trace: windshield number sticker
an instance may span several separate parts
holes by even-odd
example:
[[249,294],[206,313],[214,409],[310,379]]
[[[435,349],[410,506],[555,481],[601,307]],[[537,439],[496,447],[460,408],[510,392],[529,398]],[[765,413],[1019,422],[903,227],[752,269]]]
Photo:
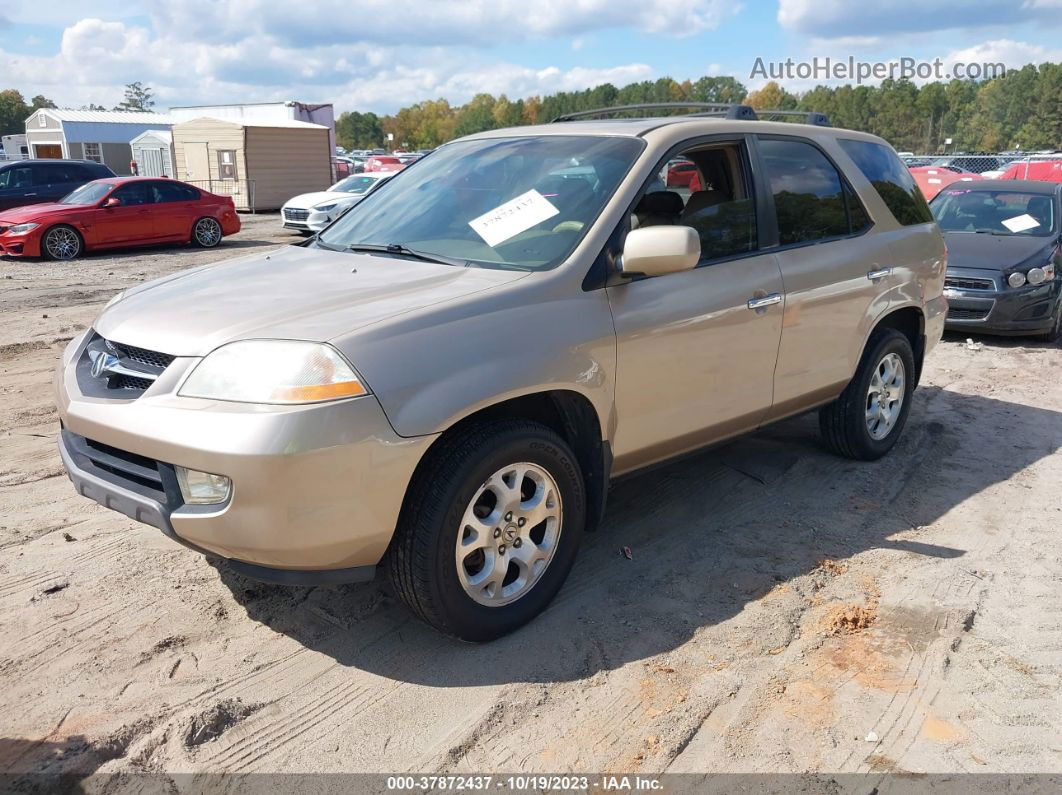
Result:
[[1024,214],[1008,219],[1002,221],[1002,224],[1013,233],[1017,233],[1038,227],[1041,224],[1029,214]]
[[559,210],[536,190],[532,189],[470,221],[469,225],[491,248],[558,214]]

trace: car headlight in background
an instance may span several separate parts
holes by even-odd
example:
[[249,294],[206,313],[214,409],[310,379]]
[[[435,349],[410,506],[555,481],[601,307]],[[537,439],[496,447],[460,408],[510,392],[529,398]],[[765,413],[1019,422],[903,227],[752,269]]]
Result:
[[335,208],[337,203],[333,202],[333,203],[325,205],[316,206],[314,209],[320,212],[327,212]]
[[1022,287],[1026,282],[1026,277],[1024,273],[1020,272],[1013,272],[1006,278],[1009,285],[1014,288]]
[[18,235],[28,233],[40,225],[36,223],[26,223],[12,226],[7,229],[7,234]]
[[222,346],[205,357],[194,369],[179,391],[180,396],[239,402],[271,404],[294,404],[319,402],[364,396],[369,393],[352,368],[334,348],[325,344],[301,341],[273,340],[248,340]]
[[1055,267],[1053,263],[1045,264],[1047,265],[1032,268],[1027,271],[1015,271],[1009,274],[1007,278],[1007,283],[1014,288],[1019,288],[1027,284],[1035,286],[1054,279],[1055,277]]

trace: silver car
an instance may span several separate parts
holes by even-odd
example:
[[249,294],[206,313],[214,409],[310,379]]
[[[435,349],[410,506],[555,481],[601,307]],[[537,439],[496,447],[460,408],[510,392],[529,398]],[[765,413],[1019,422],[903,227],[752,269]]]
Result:
[[413,612],[440,630],[471,641],[495,638],[533,618],[556,595],[573,564],[582,535],[598,528],[612,478],[817,408],[826,443],[840,454],[869,461],[890,451],[904,427],[924,358],[942,334],[945,246],[924,200],[894,151],[878,137],[816,124],[767,123],[740,106],[711,115],[581,120],[486,132],[451,142],[400,173],[308,244],[191,270],[132,288],[110,302],[90,329],[69,344],[56,373],[62,459],[78,491],[252,577],[289,584],[359,582],[384,571]]

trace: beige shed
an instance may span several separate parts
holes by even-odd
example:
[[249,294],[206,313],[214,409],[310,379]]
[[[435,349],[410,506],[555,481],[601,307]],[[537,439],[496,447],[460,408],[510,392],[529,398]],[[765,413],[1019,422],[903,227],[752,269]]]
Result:
[[292,196],[302,193],[326,190],[332,182],[332,157],[328,127],[296,120],[261,122],[245,120],[233,121],[210,118],[200,118],[173,125],[172,132],[177,178],[214,193],[232,196],[239,211],[277,210]]

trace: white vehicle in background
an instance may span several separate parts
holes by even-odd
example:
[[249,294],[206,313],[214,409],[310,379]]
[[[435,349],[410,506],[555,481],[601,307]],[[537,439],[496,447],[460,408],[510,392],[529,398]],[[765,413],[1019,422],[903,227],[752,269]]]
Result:
[[313,234],[324,228],[365,196],[382,180],[392,175],[386,172],[355,174],[341,180],[325,191],[302,194],[294,197],[284,204],[281,211],[284,227],[297,230],[306,234]]

